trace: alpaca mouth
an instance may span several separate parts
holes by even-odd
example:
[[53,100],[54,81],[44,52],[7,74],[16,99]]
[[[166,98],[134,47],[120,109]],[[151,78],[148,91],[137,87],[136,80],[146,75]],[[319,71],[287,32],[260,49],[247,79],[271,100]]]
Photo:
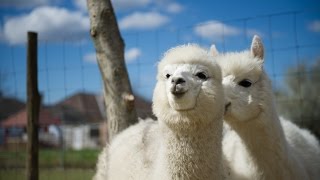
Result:
[[181,91],[183,92],[177,91],[173,91],[172,93],[171,91],[169,95],[168,93],[168,100],[171,107],[173,109],[177,111],[187,111],[193,109],[194,109],[195,106],[197,101],[196,99],[198,99],[191,93],[188,92],[190,91]]
[[172,94],[173,94],[175,98],[180,98],[186,93],[184,92],[172,92]]
[[173,94],[174,98],[181,98],[185,93],[186,95],[187,90],[184,88],[180,86],[172,86],[170,89],[171,93]]
[[177,107],[179,108],[176,107],[172,109],[176,110],[174,111],[181,112],[187,112],[195,109],[193,108],[195,107]]

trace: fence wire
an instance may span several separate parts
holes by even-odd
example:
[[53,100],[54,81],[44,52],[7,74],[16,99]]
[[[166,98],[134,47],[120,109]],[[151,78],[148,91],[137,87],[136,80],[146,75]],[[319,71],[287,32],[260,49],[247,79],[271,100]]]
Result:
[[[166,50],[174,46],[187,43],[196,43],[208,48],[214,43],[221,53],[231,51],[241,51],[249,48],[251,39],[255,33],[262,37],[266,49],[265,68],[272,81],[279,113],[285,117],[290,119],[309,129],[319,137],[320,133],[319,111],[320,99],[318,91],[320,87],[320,37],[319,32],[313,32],[308,29],[306,17],[320,18],[318,13],[307,11],[292,11],[294,12],[277,13],[247,18],[216,21],[176,28],[163,28],[144,32],[122,33],[126,44],[126,63],[133,89],[138,98],[136,104],[139,116],[144,117],[152,116],[151,99],[156,80],[156,64]],[[43,100],[40,121],[40,179],[89,179],[93,175],[97,154],[106,141],[107,128],[105,122],[104,105],[102,92],[103,86],[98,66],[95,57],[95,51],[89,35],[83,39],[66,39],[54,41],[39,39],[39,74],[39,87]],[[2,125],[0,129],[0,179],[20,179],[24,178],[26,130],[24,123],[26,119],[25,111],[26,89],[26,45],[8,45],[3,42],[0,46],[1,62],[0,75],[1,105],[1,122],[8,122],[6,126]]]

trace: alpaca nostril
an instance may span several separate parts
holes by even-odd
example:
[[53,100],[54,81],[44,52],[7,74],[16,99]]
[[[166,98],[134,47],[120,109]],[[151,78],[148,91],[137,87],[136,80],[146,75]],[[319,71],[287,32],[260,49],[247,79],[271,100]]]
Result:
[[171,82],[177,85],[178,84],[182,84],[186,82],[183,78],[179,77],[181,78],[172,78],[172,81]]
[[225,106],[225,113],[231,105],[231,102],[228,102]]
[[180,78],[179,78],[176,83],[177,84],[181,84],[186,82],[184,79]]

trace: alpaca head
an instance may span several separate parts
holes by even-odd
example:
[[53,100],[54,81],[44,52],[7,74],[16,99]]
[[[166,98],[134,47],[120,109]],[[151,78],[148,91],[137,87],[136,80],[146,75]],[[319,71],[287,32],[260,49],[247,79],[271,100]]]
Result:
[[214,62],[213,57],[205,50],[196,45],[189,44],[189,45],[178,46],[167,51],[158,66],[157,84],[154,91],[153,100],[153,111],[158,118],[170,126],[178,126],[181,128],[182,124],[187,125],[201,124],[204,119],[211,119],[210,115],[215,116],[220,110],[223,114],[223,108],[224,104],[223,97],[223,89],[221,83],[221,72],[219,66]]
[[[258,36],[254,36],[252,42],[251,46],[250,51],[237,52],[231,53],[227,53],[220,55],[217,59],[218,63],[221,67],[222,71],[223,80],[222,80],[226,98],[225,103],[225,120],[230,121],[246,121],[251,120],[257,118],[264,109],[266,98],[271,98],[269,94],[270,94],[271,88],[269,85],[269,81],[263,69],[264,57],[264,48],[261,40]],[[216,50],[214,53],[217,54]]]

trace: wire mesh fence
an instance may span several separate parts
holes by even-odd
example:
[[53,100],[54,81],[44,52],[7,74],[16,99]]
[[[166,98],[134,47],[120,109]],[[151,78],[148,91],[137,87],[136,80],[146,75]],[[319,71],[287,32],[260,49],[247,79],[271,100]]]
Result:
[[[176,28],[164,28],[151,31],[128,33],[122,34],[126,44],[126,63],[132,87],[136,96],[136,106],[139,116],[144,118],[152,115],[151,102],[153,90],[156,80],[156,64],[166,50],[174,46],[187,43],[197,43],[204,47],[209,48],[211,44],[215,44],[220,53],[231,51],[241,51],[249,48],[252,36],[256,34],[262,37],[266,51],[265,67],[272,81],[279,113],[303,126],[308,128],[319,137],[320,129],[320,97],[318,91],[320,87],[320,35],[319,30],[313,29],[306,17],[319,18],[319,14],[314,11],[296,11],[221,21],[209,21],[205,23]],[[66,38],[54,41],[40,38],[38,54],[39,67],[38,71],[39,89],[42,95],[42,107],[40,113],[40,127],[39,131],[40,149],[40,179],[89,179],[93,175],[97,156],[99,151],[106,141],[107,137],[106,117],[104,113],[104,105],[102,93],[103,85],[96,60],[94,47],[88,34],[87,38],[71,39]],[[0,143],[0,179],[21,179],[24,175],[26,152],[26,113],[25,109],[26,91],[26,45],[9,45],[1,42],[0,47],[1,60],[0,77],[1,102],[0,107],[1,114]]]

